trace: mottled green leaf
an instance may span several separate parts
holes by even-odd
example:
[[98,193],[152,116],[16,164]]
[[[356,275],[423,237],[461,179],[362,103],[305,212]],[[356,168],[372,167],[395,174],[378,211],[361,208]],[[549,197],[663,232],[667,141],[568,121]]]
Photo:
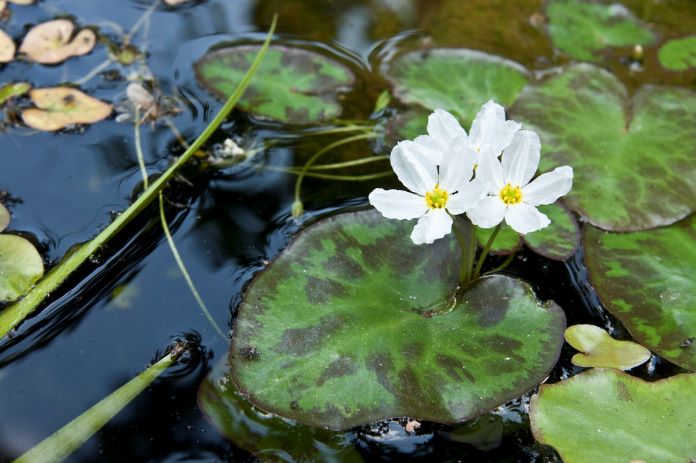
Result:
[[605,4],[590,2],[583,0],[553,0],[548,4],[547,11],[549,22],[549,33],[555,46],[575,59],[589,61],[599,61],[601,57],[601,50],[610,47],[632,46],[638,44],[645,45],[655,41],[655,34],[649,29],[621,4]]
[[44,269],[42,258],[31,242],[19,236],[4,234],[0,236],[0,302],[9,302],[17,299],[26,293],[43,274]]
[[448,423],[469,419],[522,394],[543,380],[558,357],[565,320],[557,304],[540,304],[526,283],[501,275],[482,278],[456,297],[460,252],[452,235],[431,245],[417,246],[408,238],[414,223],[384,219],[377,211],[372,210],[338,215],[322,221],[302,232],[291,246],[250,284],[236,320],[230,355],[231,378],[257,407],[309,424],[342,429],[388,417],[403,416]]
[[541,230],[528,234],[523,237],[525,243],[532,251],[549,259],[563,261],[567,260],[574,255],[579,245],[580,239],[580,231],[576,219],[572,213],[559,203],[553,203],[555,204],[538,206],[538,209],[550,219],[551,223],[549,226]]
[[566,328],[565,339],[569,344],[581,353],[574,355],[571,360],[573,364],[582,367],[613,368],[628,370],[644,363],[652,357],[650,351],[638,344],[631,341],[624,341],[616,340],[610,336],[608,332],[598,326],[586,324],[579,324]]
[[412,51],[396,55],[394,59],[384,64],[382,71],[392,84],[395,96],[404,103],[414,103],[431,110],[442,108],[456,115],[468,126],[482,105],[491,99],[505,106],[511,105],[528,80],[528,73],[524,67],[512,61],[499,57],[472,50],[439,48]]
[[671,40],[665,43],[660,49],[658,53],[658,58],[661,65],[670,70],[681,71],[691,68],[696,68],[696,36],[693,36],[684,38]]
[[586,227],[584,237],[586,260],[590,281],[604,306],[616,317],[621,320],[631,334],[638,342],[672,362],[687,369],[696,371],[696,277],[696,216],[669,227],[648,231],[620,234],[603,232],[593,227]]
[[534,437],[541,443],[553,446],[558,452],[565,463],[626,463],[635,462],[658,463],[686,463],[696,460],[696,441],[693,437],[696,426],[696,414],[693,407],[696,402],[696,374],[683,374],[654,382],[646,382],[614,369],[591,369],[562,382],[551,385],[542,385],[538,394],[533,397],[530,404],[530,419]]
[[676,222],[696,209],[696,163],[692,162],[696,148],[696,93],[685,89],[647,86],[641,88],[629,99],[624,85],[610,73],[591,65],[579,64],[535,87],[526,87],[513,108],[511,118],[521,121],[525,127],[539,132],[542,143],[541,171],[545,171],[561,165],[572,165],[575,175],[573,188],[564,199],[565,203],[595,225],[608,230],[627,231],[651,228]]
[[2,203],[0,203],[0,232],[4,231],[9,224],[11,219],[10,213]]
[[[317,124],[338,117],[343,110],[339,102],[340,93],[350,87],[355,82],[355,76],[348,67],[329,57],[310,50],[293,47],[276,45],[270,47],[254,79],[237,106],[258,116],[286,123],[297,124]],[[214,95],[223,100],[228,97],[240,81],[259,50],[259,46],[249,45],[241,45],[210,52],[197,61],[194,66],[198,82]]]
[[199,407],[208,421],[222,434],[237,446],[267,461],[289,461],[282,456],[291,456],[291,461],[304,462],[315,462],[326,461],[348,463],[358,463],[363,461],[359,453],[354,447],[353,442],[348,434],[329,431],[318,427],[305,425],[276,416],[266,414],[252,406],[249,401],[240,395],[230,377],[226,359],[222,359],[201,384],[198,395]]
[[[520,250],[523,244],[521,235],[515,231],[509,226],[509,225],[504,224],[493,243],[489,253],[492,255],[507,255],[512,254]],[[476,226],[477,230],[476,234],[479,246],[484,247],[491,236],[495,228],[484,229]]]

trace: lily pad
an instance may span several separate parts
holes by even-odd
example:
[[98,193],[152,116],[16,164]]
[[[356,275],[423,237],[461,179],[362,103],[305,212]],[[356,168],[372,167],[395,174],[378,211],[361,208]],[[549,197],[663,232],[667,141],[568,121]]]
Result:
[[579,246],[581,237],[579,227],[573,214],[567,209],[559,203],[553,203],[555,204],[538,206],[538,209],[550,219],[551,223],[548,227],[532,233],[523,236],[525,244],[534,252],[552,260],[565,261],[574,255]]
[[671,40],[665,43],[660,49],[658,53],[658,58],[661,65],[670,70],[677,71],[683,71],[692,68],[696,68],[696,36],[692,36],[684,38]]
[[11,217],[9,212],[6,208],[1,202],[0,205],[0,232],[4,231],[6,229],[10,222]]
[[24,54],[32,61],[44,64],[54,64],[59,63],[71,57],[87,54],[93,49],[96,43],[96,35],[92,30],[85,28],[73,35],[75,27],[71,20],[59,19],[45,22],[33,27],[26,35],[20,47],[19,51]]
[[24,82],[17,83],[10,83],[0,86],[0,107],[7,101],[14,97],[19,96],[27,92],[31,89],[31,84]]
[[623,84],[610,73],[591,65],[579,64],[535,87],[526,87],[511,110],[511,118],[521,121],[525,127],[539,132],[542,143],[541,171],[547,171],[561,165],[571,165],[576,173],[573,188],[563,202],[593,224],[606,230],[625,231],[647,229],[674,223],[696,210],[696,165],[693,161],[693,154],[696,150],[696,93],[685,89],[647,86],[642,87],[630,100]]
[[[522,248],[523,243],[521,235],[505,224],[504,224],[490,249],[490,255],[507,255],[512,254],[518,251]],[[484,248],[494,230],[494,228],[485,229],[477,227],[477,237],[479,246]]]
[[427,127],[428,116],[431,112],[418,107],[412,107],[398,113],[392,117],[388,119],[386,126],[386,142],[390,147],[401,141],[406,140],[413,140],[418,136],[426,133]]
[[30,98],[38,109],[34,108],[27,109],[22,112],[22,118],[27,125],[38,130],[53,131],[61,129],[74,124],[87,124],[96,122],[106,118],[111,114],[112,109],[111,105],[102,101],[89,96],[76,89],[64,87],[35,89],[30,92]]
[[2,30],[0,28],[0,63],[6,63],[11,62],[14,58],[16,47],[13,39]]
[[694,408],[696,401],[696,374],[682,374],[654,382],[646,382],[614,369],[591,369],[562,382],[551,385],[542,385],[538,395],[533,396],[530,405],[530,419],[534,437],[541,443],[552,446],[556,449],[565,463],[571,463],[688,462],[696,460],[696,439],[692,438],[696,423]]
[[583,0],[553,0],[548,4],[547,11],[549,22],[549,33],[555,46],[573,58],[586,61],[599,61],[601,57],[601,50],[610,47],[616,47],[651,44],[656,40],[655,34],[639,20],[624,6],[620,4],[605,4],[590,2]]
[[526,283],[500,274],[480,279],[457,298],[456,293],[459,268],[457,243],[451,236],[426,246],[413,245],[409,237],[413,223],[383,219],[376,210],[342,214],[319,222],[302,232],[288,249],[250,283],[236,320],[230,353],[231,378],[252,403],[262,409],[308,424],[342,430],[388,417],[405,416],[450,424],[474,417],[528,391],[544,379],[558,358],[565,321],[563,311],[554,303],[541,304]]
[[529,79],[528,73],[524,67],[517,63],[500,57],[468,49],[436,48],[408,52],[399,54],[391,61],[384,63],[382,71],[393,86],[394,95],[401,101],[408,104],[417,104],[431,110],[442,108],[458,116],[466,123],[470,123],[483,104],[491,99],[505,106],[510,106]]
[[565,339],[570,345],[582,353],[575,354],[570,361],[575,365],[583,367],[612,368],[623,370],[628,370],[644,363],[652,357],[650,351],[642,346],[631,341],[622,341],[613,339],[607,331],[597,326],[586,324],[579,324],[566,328]]
[[[249,88],[239,102],[241,108],[258,116],[285,123],[296,124],[316,124],[336,118],[341,114],[340,94],[351,87],[355,80],[353,72],[345,65],[327,56],[306,49],[276,45],[269,48]],[[242,45],[213,51],[205,55],[194,64],[197,79],[201,85],[218,98],[226,100],[250,66],[260,47],[253,45]]]
[[603,232],[593,227],[586,227],[584,234],[585,258],[590,280],[604,306],[623,323],[635,340],[668,360],[686,369],[696,370],[696,278],[696,215],[691,218],[668,227],[649,231],[620,234]]
[[0,302],[10,302],[16,300],[27,292],[37,280],[43,276],[44,268],[42,258],[31,242],[19,236],[4,234],[0,236]]

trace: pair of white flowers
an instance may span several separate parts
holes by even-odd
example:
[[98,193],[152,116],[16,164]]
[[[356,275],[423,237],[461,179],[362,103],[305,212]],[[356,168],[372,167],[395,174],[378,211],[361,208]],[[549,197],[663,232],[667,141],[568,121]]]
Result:
[[404,220],[419,219],[410,237],[415,244],[430,243],[450,233],[453,221],[451,216],[465,213],[474,224],[483,228],[491,228],[504,221],[517,232],[525,234],[547,227],[551,221],[535,206],[551,204],[572,188],[573,170],[568,166],[559,167],[530,181],[538,168],[540,157],[540,143],[538,135],[534,131],[522,130],[519,123],[505,119],[504,109],[492,100],[483,105],[472,124],[469,135],[448,111],[437,109],[428,117],[427,134],[412,140],[400,142],[393,148],[390,158],[392,167],[399,179],[410,191],[376,189],[369,194],[370,203],[387,218]]

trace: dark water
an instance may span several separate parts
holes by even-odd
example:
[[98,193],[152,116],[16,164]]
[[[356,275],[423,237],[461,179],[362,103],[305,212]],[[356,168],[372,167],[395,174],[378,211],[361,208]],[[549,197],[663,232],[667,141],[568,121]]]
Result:
[[[197,387],[213,365],[226,356],[227,340],[219,338],[196,306],[163,239],[155,209],[149,209],[54,296],[49,306],[22,326],[12,339],[0,341],[0,461],[11,461],[141,371],[175,338],[187,336],[201,346],[187,362],[168,372],[71,457],[69,461],[246,461],[254,458],[225,440],[203,417],[196,403]],[[183,111],[173,121],[189,141],[201,131],[221,105],[201,89],[195,81],[190,64],[220,40],[253,39],[263,35],[274,12],[280,13],[279,37],[320,42],[364,69],[391,45],[384,40],[412,35],[443,45],[465,46],[499,54],[537,70],[561,63],[543,32],[531,26],[527,18],[541,10],[541,1],[419,1],[397,0],[353,1],[344,0],[264,1],[216,0],[173,9],[160,6],[152,15],[146,42],[138,35],[133,43],[147,47],[149,65],[163,94],[178,96]],[[49,265],[58,261],[73,246],[92,238],[131,202],[141,183],[135,152],[132,125],[112,119],[74,132],[41,133],[11,125],[0,136],[0,190],[10,193],[11,232],[20,232],[36,243]],[[242,166],[214,172],[191,168],[186,171],[190,183],[178,182],[167,193],[172,201],[187,207],[168,206],[169,219],[178,247],[202,296],[218,323],[228,330],[244,286],[265,261],[280,252],[300,225],[289,219],[295,177]],[[379,423],[352,431],[356,446],[366,460],[471,461],[555,461],[554,451],[533,442],[525,411],[526,396],[477,421],[454,428],[425,423],[416,436],[406,436],[399,422]],[[567,311],[569,323],[589,322],[618,329],[586,288],[580,256],[568,264],[551,263],[524,253],[510,268],[535,285],[541,298],[553,298]],[[141,1],[120,2],[64,0],[23,7],[11,5],[12,17],[2,27],[17,40],[30,25],[67,14],[111,37],[110,23],[129,29],[150,5]],[[303,141],[298,135],[235,112],[216,141],[232,133],[251,145],[284,136],[284,142],[264,153],[270,165],[300,164],[315,148],[334,139]],[[103,44],[88,55],[54,67],[17,62],[0,67],[1,82],[27,79],[36,87],[77,80],[107,58]],[[360,203],[375,184],[331,184],[308,181],[303,190],[309,217]],[[182,149],[165,125],[143,128],[143,145],[149,173],[162,172]],[[123,98],[128,70],[114,67],[81,85],[88,93],[110,102]],[[382,84],[365,82],[344,105],[347,118],[367,118]],[[605,64],[630,84],[664,82],[686,84],[675,77],[656,74],[630,75],[625,64],[618,60]],[[549,379],[558,380],[574,372],[567,350]],[[637,373],[645,377],[668,372],[670,367],[657,360]],[[363,144],[351,148],[388,153],[388,148]],[[684,31],[666,20],[666,27],[676,36]],[[651,2],[631,2],[644,9]]]

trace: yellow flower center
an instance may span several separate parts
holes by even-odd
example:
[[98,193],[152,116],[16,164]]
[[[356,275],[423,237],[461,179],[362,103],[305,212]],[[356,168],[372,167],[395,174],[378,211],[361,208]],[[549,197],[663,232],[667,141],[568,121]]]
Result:
[[437,209],[444,208],[447,202],[449,195],[447,191],[439,188],[439,184],[436,184],[433,190],[426,193],[425,195],[425,199],[427,206],[431,209]]
[[500,199],[507,205],[517,204],[522,201],[522,194],[521,190],[519,186],[512,186],[509,182],[500,190],[499,195]]

